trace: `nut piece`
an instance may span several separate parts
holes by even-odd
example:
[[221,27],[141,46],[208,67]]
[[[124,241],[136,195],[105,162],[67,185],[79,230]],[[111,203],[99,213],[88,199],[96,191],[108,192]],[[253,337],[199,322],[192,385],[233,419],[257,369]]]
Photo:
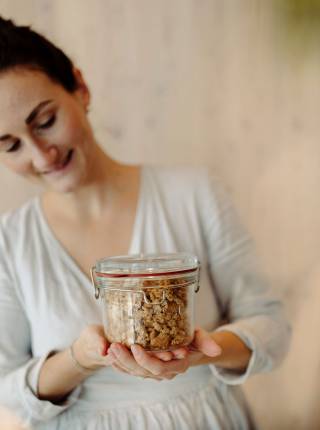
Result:
[[188,289],[193,288],[194,284],[180,277],[175,279],[149,280],[138,281],[137,288],[127,291],[111,289],[105,293],[106,297],[104,317],[106,336],[109,342],[120,342],[129,347],[134,343],[139,344],[147,350],[168,350],[187,345],[192,339],[188,310]]

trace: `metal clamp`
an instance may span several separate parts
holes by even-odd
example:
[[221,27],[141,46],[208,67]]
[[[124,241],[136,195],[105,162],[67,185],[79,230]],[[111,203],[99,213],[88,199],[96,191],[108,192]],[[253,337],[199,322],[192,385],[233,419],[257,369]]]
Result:
[[197,286],[195,290],[195,294],[196,293],[199,291],[200,287],[200,271],[201,267],[199,262],[198,267],[198,279]]
[[165,295],[165,291],[163,289],[162,294],[162,298],[161,302],[153,302],[148,299],[145,292],[140,290],[139,292],[143,294],[144,300],[145,303],[147,304],[156,305],[160,305],[164,303],[165,303],[166,299]]
[[91,267],[90,271],[91,279],[93,286],[95,290],[95,298],[98,299],[100,295],[100,291],[95,282],[94,275],[95,271],[95,267]]

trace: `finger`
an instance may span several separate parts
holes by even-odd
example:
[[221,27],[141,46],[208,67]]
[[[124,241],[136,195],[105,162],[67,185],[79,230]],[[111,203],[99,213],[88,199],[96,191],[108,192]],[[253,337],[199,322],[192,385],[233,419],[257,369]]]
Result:
[[161,351],[152,353],[150,354],[162,360],[163,361],[169,361],[173,359],[182,359],[186,357],[188,353],[188,350],[185,348],[180,348],[170,351]]
[[187,348],[179,348],[172,351],[173,357],[173,358],[178,359],[182,359],[186,357],[188,353],[188,352]]
[[116,358],[118,366],[119,365],[130,372],[136,374],[142,374],[144,373],[144,369],[138,364],[129,350],[124,346],[120,344],[114,344],[110,345],[110,351]]
[[219,355],[223,352],[222,351],[221,347],[213,340],[209,333],[204,330],[200,328],[199,328],[195,330],[195,334],[194,339],[191,345],[191,350],[193,346],[193,349],[197,350],[210,357],[214,357]]
[[124,346],[120,344],[112,344],[110,348],[110,353],[115,356],[116,360],[112,364],[120,368],[126,373],[144,378],[152,378],[157,380],[161,380],[161,379],[143,369],[136,361],[130,351]]
[[117,361],[117,359],[114,354],[111,353],[111,352],[107,352],[109,353],[104,357],[101,358],[101,364],[107,365],[105,366],[111,365]]
[[107,354],[109,346],[110,345],[105,336],[104,329],[102,325],[92,324],[88,326],[87,325],[86,332],[87,338],[95,345],[97,352],[98,350],[99,355],[105,356]]
[[139,345],[132,345],[131,350],[136,361],[142,368],[157,376],[165,377],[172,374],[183,373],[187,369],[188,365],[187,359],[176,360],[172,360],[168,362],[164,362],[155,357],[150,355]]
[[153,352],[149,354],[156,357],[163,361],[169,361],[173,359],[174,358],[173,354],[169,351],[161,351],[157,352]]
[[120,371],[119,372],[128,374],[129,372],[125,369],[116,363],[113,363],[112,366],[116,371]]
[[[146,373],[143,374],[135,375],[134,376],[140,377],[144,379],[153,379],[159,381],[163,380],[162,379],[153,375],[150,375]],[[130,375],[132,374],[122,367],[116,363],[115,362],[112,366],[115,370],[121,372],[121,373],[130,374]]]
[[[113,368],[118,371],[122,373],[124,373],[132,375],[132,371],[131,370],[126,368],[121,364],[117,361],[115,361],[112,365]],[[134,373],[133,376],[137,376],[142,378],[144,379],[149,378],[161,381],[162,379],[154,375],[150,374],[143,370],[139,373]]]
[[103,326],[94,324],[90,324],[92,325],[88,325],[83,331],[84,334],[86,338],[91,340],[95,342],[99,342],[101,339],[105,339],[105,336]]

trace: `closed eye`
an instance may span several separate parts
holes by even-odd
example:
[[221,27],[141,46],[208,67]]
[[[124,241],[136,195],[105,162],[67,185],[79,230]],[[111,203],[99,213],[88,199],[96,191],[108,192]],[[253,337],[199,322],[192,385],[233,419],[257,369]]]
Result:
[[56,116],[54,115],[52,115],[47,121],[43,123],[38,125],[37,128],[38,129],[46,129],[51,127],[54,123],[56,119]]
[[18,150],[20,148],[21,144],[20,140],[16,140],[12,146],[7,150],[5,151],[8,152],[14,152]]

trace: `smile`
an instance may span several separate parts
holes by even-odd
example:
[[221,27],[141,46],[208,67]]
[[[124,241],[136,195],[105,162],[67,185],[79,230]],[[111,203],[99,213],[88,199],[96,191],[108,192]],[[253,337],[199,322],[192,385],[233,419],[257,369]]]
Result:
[[74,151],[73,149],[70,149],[67,154],[64,160],[59,164],[55,166],[50,170],[49,171],[43,172],[43,174],[48,175],[56,173],[59,173],[65,170],[69,165],[70,164],[73,157]]

